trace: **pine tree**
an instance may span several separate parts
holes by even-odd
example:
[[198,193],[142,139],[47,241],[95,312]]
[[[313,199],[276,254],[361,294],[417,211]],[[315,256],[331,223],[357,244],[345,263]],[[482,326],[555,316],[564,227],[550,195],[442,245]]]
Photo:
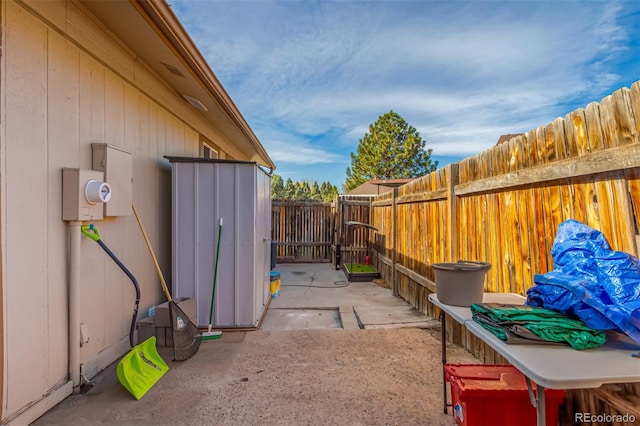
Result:
[[304,181],[300,182],[296,182],[296,186],[295,199],[298,200],[308,200],[310,195],[310,189],[309,185],[307,181]]
[[295,195],[296,187],[291,179],[292,178],[288,178],[285,184],[284,189],[284,199],[291,200],[295,199]]
[[310,189],[310,193],[309,195],[311,200],[321,200],[320,188],[317,181],[314,181]]
[[310,180],[294,181],[289,177],[283,185],[280,175],[272,174],[272,200],[316,200],[320,201],[331,202],[338,193],[338,189],[329,182],[323,182],[320,186],[317,181],[310,182]]
[[438,162],[432,163],[430,158],[433,149],[425,149],[425,142],[415,128],[407,124],[403,118],[392,110],[379,117],[375,123],[369,126],[369,130],[359,142],[356,153],[351,153],[351,166],[346,169],[346,189],[350,190],[371,179],[377,178],[382,179],[409,178],[418,177],[434,171],[437,167]]
[[282,177],[274,173],[271,178],[271,198],[274,200],[280,200],[285,199],[284,183]]
[[327,202],[331,202],[338,196],[339,192],[337,187],[327,182],[328,186],[328,192],[326,197],[323,197],[323,201]]
[[328,195],[329,190],[327,187],[327,185],[331,185],[329,183],[325,181],[320,186],[320,196],[322,200],[326,200],[326,196]]

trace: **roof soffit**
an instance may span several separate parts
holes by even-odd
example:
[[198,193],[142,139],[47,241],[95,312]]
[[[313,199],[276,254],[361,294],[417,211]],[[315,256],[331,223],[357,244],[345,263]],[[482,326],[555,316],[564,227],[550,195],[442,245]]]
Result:
[[275,165],[203,57],[165,1],[125,1],[91,0],[82,3],[90,11],[120,39],[179,95],[184,94],[200,100],[209,111],[196,110],[249,156],[255,158],[255,153],[265,166],[275,169]]

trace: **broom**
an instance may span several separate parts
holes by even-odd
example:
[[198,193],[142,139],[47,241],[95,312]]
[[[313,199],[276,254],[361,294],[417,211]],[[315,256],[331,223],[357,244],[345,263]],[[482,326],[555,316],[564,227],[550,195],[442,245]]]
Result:
[[220,218],[220,222],[219,226],[217,246],[216,253],[216,257],[214,271],[213,285],[212,292],[210,310],[208,330],[207,332],[202,333],[201,338],[203,340],[211,340],[216,339],[221,337],[222,333],[221,331],[212,331],[213,315],[215,295],[216,285],[217,279],[218,265],[222,232],[223,218]]

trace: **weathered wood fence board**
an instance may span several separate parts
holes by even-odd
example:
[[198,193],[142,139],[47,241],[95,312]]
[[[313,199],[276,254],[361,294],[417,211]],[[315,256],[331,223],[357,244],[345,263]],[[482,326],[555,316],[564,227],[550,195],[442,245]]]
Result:
[[[524,295],[533,284],[534,275],[547,272],[555,267],[550,253],[559,224],[567,219],[575,219],[602,231],[613,249],[638,255],[640,235],[640,82],[635,82],[630,89],[622,88],[598,103],[593,103],[479,154],[415,180],[371,201],[371,224],[379,229],[381,244],[376,247],[377,263],[394,291],[422,312],[435,315],[435,310],[426,299],[433,290],[433,263],[462,259],[487,261],[493,266],[487,275],[485,290],[495,292],[514,292]],[[457,330],[467,347],[484,360],[501,359],[471,337]],[[624,411],[624,403],[615,409],[615,393],[603,391],[595,398],[601,403],[606,398],[608,412]],[[571,402],[583,406],[583,411],[589,411],[586,401],[596,395],[587,391],[572,391]],[[636,402],[640,396],[640,385],[624,385]]]
[[354,196],[343,195],[336,198],[334,202],[336,214],[336,229],[335,242],[336,248],[339,244],[341,251],[341,259],[354,263],[364,263],[366,256],[374,250],[377,243],[375,238],[376,233],[367,228],[359,226],[347,225],[346,222],[359,222],[368,224],[371,222],[370,215],[371,210],[370,206],[373,196],[354,195]]
[[271,236],[277,245],[277,262],[330,262],[334,225],[334,216],[331,203],[290,201],[272,201],[272,229]]
[[272,240],[276,242],[277,250],[277,262],[332,262],[334,257],[336,246],[340,245],[344,260],[344,255],[351,256],[354,262],[363,262],[366,255],[375,248],[378,242],[374,240],[373,233],[362,227],[348,226],[344,222],[353,221],[365,223],[370,223],[370,211],[371,196],[340,196],[332,203],[326,203],[311,201],[272,201]]
[[[554,269],[550,253],[559,224],[567,219],[575,219],[602,231],[613,249],[638,255],[640,241],[640,82],[635,82],[630,89],[624,88],[603,99],[600,103],[593,103],[481,153],[417,179],[390,192],[373,197],[339,196],[333,204],[273,203],[273,239],[279,241],[278,260],[330,261],[336,246],[356,257],[353,261],[362,262],[366,253],[371,253],[382,278],[393,291],[424,313],[435,316],[439,313],[427,300],[435,288],[432,264],[462,259],[487,261],[492,265],[485,284],[485,291],[525,293],[534,283],[534,275]],[[640,384],[624,384],[595,391],[570,391],[571,412],[625,413],[640,400]],[[485,362],[505,362],[502,358],[473,337],[453,325],[447,332]],[[345,226],[346,221],[364,222],[378,228],[375,240],[367,229]]]

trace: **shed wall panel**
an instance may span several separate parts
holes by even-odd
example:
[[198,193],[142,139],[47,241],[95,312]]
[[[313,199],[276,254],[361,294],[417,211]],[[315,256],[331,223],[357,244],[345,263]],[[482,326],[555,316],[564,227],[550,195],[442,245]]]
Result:
[[[213,323],[214,327],[255,327],[265,307],[268,295],[268,265],[266,261],[269,249],[264,228],[269,220],[270,206],[258,210],[258,192],[261,185],[264,199],[264,177],[257,177],[265,174],[253,164],[209,162],[173,162],[173,169],[173,256],[173,294],[175,298],[196,297],[197,318],[192,319],[201,327],[206,327],[209,322],[217,244],[220,238],[220,248],[216,286]],[[221,217],[223,221],[222,237],[218,231]]]
[[257,286],[258,292],[256,299],[256,309],[260,308],[258,304],[266,305],[270,296],[270,274],[269,274],[271,263],[271,178],[266,174],[256,169],[257,181],[257,202],[256,218],[257,222],[256,229],[258,233],[258,237],[262,243],[262,247],[257,248],[256,259],[257,257],[255,277],[262,281],[262,286]]

